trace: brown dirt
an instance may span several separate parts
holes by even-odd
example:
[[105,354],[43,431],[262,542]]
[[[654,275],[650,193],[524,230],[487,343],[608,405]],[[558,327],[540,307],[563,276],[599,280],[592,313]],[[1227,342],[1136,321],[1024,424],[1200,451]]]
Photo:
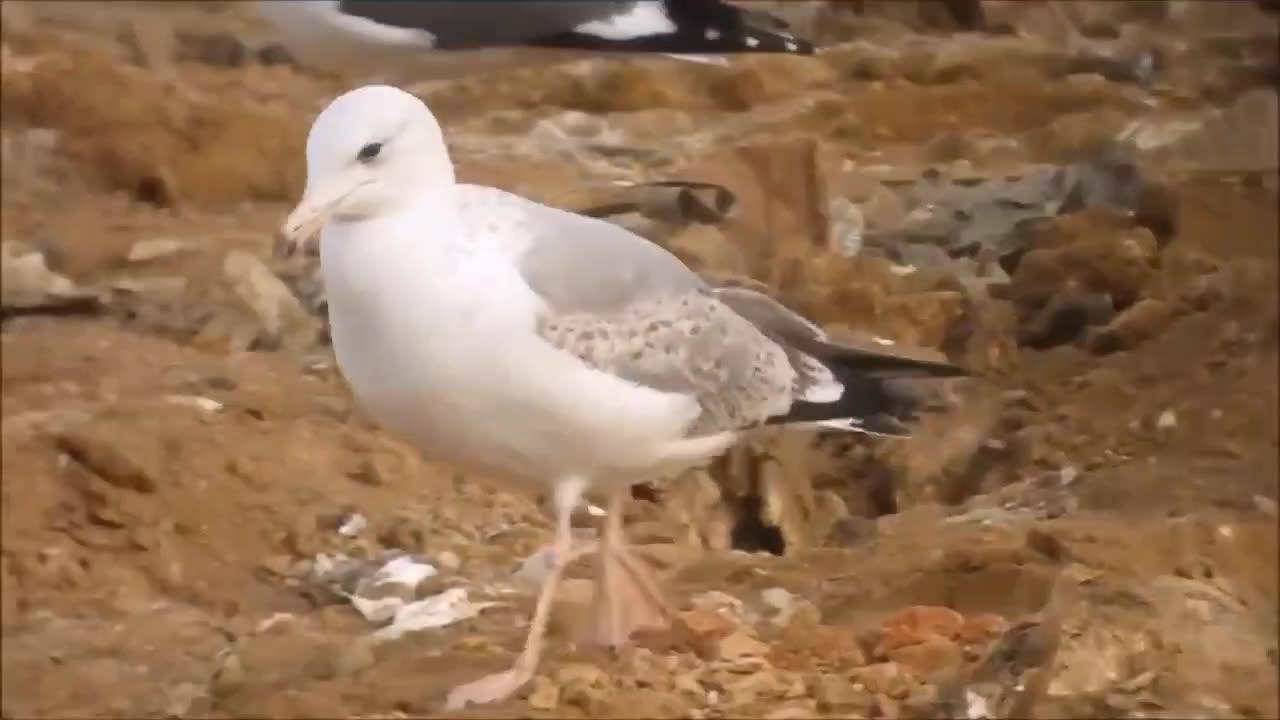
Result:
[[[846,261],[822,249],[827,195],[857,184],[839,166],[936,162],[940,138],[955,138],[972,166],[1059,161],[1130,120],[1227,107],[1245,87],[1223,88],[1221,77],[1244,77],[1275,46],[1254,42],[1231,54],[1210,39],[1275,33],[1266,18],[1198,28],[1196,16],[1139,22],[1100,3],[1093,24],[1119,23],[1184,52],[1154,89],[1063,75],[1060,54],[1029,40],[964,53],[917,49],[874,63],[854,47],[821,59],[749,59],[726,75],[707,68],[637,62],[584,78],[558,67],[456,82],[426,95],[446,127],[510,139],[513,155],[456,150],[461,175],[570,206],[589,196],[570,187],[601,178],[521,137],[564,111],[603,113],[638,140],[610,168],[712,180],[736,189],[741,207],[730,225],[670,241],[704,271],[753,276],[835,331],[877,334],[948,355],[976,370],[946,411],[925,418],[916,441],[899,444],[840,438],[738,456],[711,474],[663,486],[657,502],[635,501],[629,520],[685,608],[717,589],[747,604],[724,628],[649,639],[616,658],[571,644],[563,613],[540,677],[521,698],[460,716],[928,716],[1009,626],[1057,628],[1034,711],[1042,716],[1277,716],[1277,493],[1280,486],[1277,173],[1194,173],[1149,163],[1177,223],[1167,239],[1129,219],[1085,212],[1053,221],[1012,276],[1007,300],[980,299],[925,273],[902,277],[873,257]],[[349,605],[319,598],[297,569],[323,551],[366,556],[395,547],[456,568],[450,582],[497,583],[549,536],[537,499],[503,492],[430,462],[360,417],[322,345],[233,341],[248,315],[221,278],[227,250],[269,255],[273,230],[301,188],[305,131],[315,112],[347,82],[283,66],[170,60],[182,33],[224,34],[254,49],[269,39],[240,6],[209,3],[4,3],[2,239],[43,251],[51,268],[87,286],[179,279],[177,295],[110,291],[104,311],[78,318],[42,315],[4,319],[0,590],[3,625],[2,717],[142,716],[301,717],[437,715],[448,687],[513,660],[533,598],[520,592],[475,618],[367,649],[368,625]],[[1052,304],[1093,291],[1110,293],[1118,316],[1044,350],[1020,344]],[[894,19],[843,21],[866,42],[892,48],[926,39]],[[804,599],[790,623],[765,623],[761,592],[779,586]],[[139,240],[178,239],[191,247],[150,262],[127,259]],[[722,129],[721,140],[674,142],[698,122]],[[370,524],[354,539],[334,531],[354,511]],[[1018,150],[989,151],[982,133],[1018,138]],[[766,530],[786,540],[781,556],[759,551]],[[1065,576],[1077,579],[1076,601],[1055,605]],[[789,498],[762,501],[774,471]],[[1012,23],[1044,19],[995,2]],[[770,644],[766,657],[755,657],[748,634]],[[294,619],[262,628],[278,612]]]

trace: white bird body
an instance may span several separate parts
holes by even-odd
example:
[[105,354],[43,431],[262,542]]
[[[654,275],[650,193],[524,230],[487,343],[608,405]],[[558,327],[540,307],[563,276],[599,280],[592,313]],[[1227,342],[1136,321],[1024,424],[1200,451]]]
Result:
[[449,707],[506,698],[533,676],[556,587],[575,551],[569,516],[587,489],[606,490],[610,504],[602,537],[594,639],[617,647],[637,628],[661,626],[674,614],[645,568],[626,548],[620,519],[626,487],[717,456],[743,432],[772,423],[897,433],[896,421],[911,417],[915,405],[889,383],[897,377],[956,377],[958,368],[835,345],[821,329],[760,292],[710,287],[670,252],[615,225],[551,208],[497,189],[458,184],[439,125],[421,100],[392,87],[366,86],[335,99],[316,119],[307,142],[308,187],[283,230],[295,242],[321,231],[321,262],[338,365],[360,406],[378,422],[434,458],[499,479],[552,490],[557,517],[554,563],[539,598],[524,649],[512,669],[459,687],[449,696]]
[[[624,481],[646,479],[645,469],[664,466],[671,443],[682,444],[684,431],[700,412],[688,396],[649,389],[595,369],[542,341],[514,342],[520,338],[535,340],[537,315],[543,302],[520,276],[509,256],[516,247],[480,242],[461,244],[463,220],[450,194],[467,191],[467,185],[438,190],[431,197],[401,212],[353,222],[329,223],[321,233],[322,270],[329,302],[332,337],[338,364],[360,406],[377,422],[423,449],[431,457],[551,487],[559,479],[572,475]],[[345,236],[353,232],[379,236],[377,241],[350,242]],[[432,229],[431,233],[394,231],[403,226]],[[570,445],[583,451],[570,456],[556,450]]]

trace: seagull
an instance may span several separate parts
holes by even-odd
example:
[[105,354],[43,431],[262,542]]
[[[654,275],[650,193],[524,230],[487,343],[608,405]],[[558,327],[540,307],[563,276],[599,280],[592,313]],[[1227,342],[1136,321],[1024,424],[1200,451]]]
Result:
[[506,699],[530,679],[538,666],[553,597],[565,566],[596,548],[574,544],[569,517],[588,491],[608,497],[607,514],[599,540],[595,599],[589,639],[617,648],[638,628],[666,627],[674,615],[650,571],[625,545],[621,506],[631,486],[705,463],[754,430],[777,424],[901,435],[913,408],[892,385],[897,378],[954,378],[966,373],[950,364],[894,356],[835,343],[821,328],[764,294],[743,288],[711,287],[666,249],[615,224],[543,205],[500,189],[458,183],[439,123],[420,98],[390,85],[367,85],[339,96],[317,115],[307,138],[305,191],[281,227],[284,254],[296,252],[318,235],[336,362],[362,411],[436,460],[551,496],[557,520],[552,555],[522,652],[511,668],[453,689],[448,708]]
[[286,42],[300,57],[317,66],[357,68],[388,67],[398,58],[410,63],[417,80],[439,79],[538,61],[551,61],[595,53],[657,53],[697,62],[723,64],[723,59],[708,57],[736,53],[813,54],[812,44],[789,33],[785,21],[718,0],[258,0],[257,9],[283,33]]

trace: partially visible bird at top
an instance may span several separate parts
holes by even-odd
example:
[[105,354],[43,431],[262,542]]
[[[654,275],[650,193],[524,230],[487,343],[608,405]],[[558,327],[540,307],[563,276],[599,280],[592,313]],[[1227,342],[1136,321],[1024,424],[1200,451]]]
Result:
[[376,72],[400,66],[416,81],[426,81],[544,62],[561,61],[598,53],[661,54],[692,61],[722,64],[724,54],[755,53],[813,54],[812,43],[791,34],[781,19],[720,0],[258,0],[258,10],[280,30],[290,50],[302,61],[319,67]]

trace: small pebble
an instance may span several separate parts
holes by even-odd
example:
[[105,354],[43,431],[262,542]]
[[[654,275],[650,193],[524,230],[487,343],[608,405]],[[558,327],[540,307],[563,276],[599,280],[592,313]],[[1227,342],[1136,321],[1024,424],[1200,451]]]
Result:
[[436,557],[437,564],[441,567],[447,570],[454,571],[458,570],[461,564],[461,560],[457,554],[450,550],[446,550],[439,553]]
[[190,248],[190,244],[177,240],[162,238],[139,240],[131,246],[126,257],[129,262],[138,263],[148,262],[178,254]]
[[361,513],[352,513],[342,524],[337,530],[338,533],[347,537],[353,537],[359,534],[367,525],[367,520]]
[[374,665],[376,659],[374,651],[372,638],[360,638],[354,642],[347,644],[336,655],[333,659],[333,669],[335,676],[340,677],[357,673]]
[[551,711],[558,707],[560,699],[560,688],[545,676],[536,676],[533,682],[533,688],[528,697],[528,705],[535,710]]
[[243,665],[238,655],[234,650],[229,650],[222,660],[220,665],[214,674],[211,686],[212,694],[216,697],[228,697],[239,691],[244,685],[245,677]]

